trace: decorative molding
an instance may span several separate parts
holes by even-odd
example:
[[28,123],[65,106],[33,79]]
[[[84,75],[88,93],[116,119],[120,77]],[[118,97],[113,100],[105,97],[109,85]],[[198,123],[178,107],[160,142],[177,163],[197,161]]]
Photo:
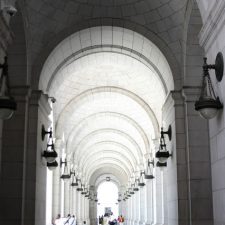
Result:
[[220,1],[219,4],[216,0],[210,11],[200,32],[199,37],[199,42],[202,47],[204,47],[205,51],[207,52],[210,47],[215,40],[218,36],[218,35],[221,31],[223,26],[224,26],[225,20],[225,1]]
[[52,109],[48,101],[48,95],[44,94],[43,93],[41,90],[32,90],[29,100],[29,104],[30,106],[34,106],[39,107],[40,110],[44,116],[47,120],[48,122],[49,120],[49,116],[51,112]]
[[185,102],[194,102],[199,98],[201,90],[201,86],[184,86],[182,90],[182,94],[185,100]]

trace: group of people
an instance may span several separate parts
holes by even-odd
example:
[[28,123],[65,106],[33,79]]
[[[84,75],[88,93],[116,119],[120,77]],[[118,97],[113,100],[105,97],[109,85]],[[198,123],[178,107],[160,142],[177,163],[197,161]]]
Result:
[[102,225],[123,225],[124,221],[124,217],[122,215],[118,216],[117,220],[116,218],[112,219],[112,214],[109,214],[105,213],[105,215],[99,216],[99,224]]
[[76,219],[75,215],[72,215],[68,214],[67,217],[61,217],[61,216],[59,213],[56,218],[56,220],[55,218],[52,222],[52,225],[76,225]]

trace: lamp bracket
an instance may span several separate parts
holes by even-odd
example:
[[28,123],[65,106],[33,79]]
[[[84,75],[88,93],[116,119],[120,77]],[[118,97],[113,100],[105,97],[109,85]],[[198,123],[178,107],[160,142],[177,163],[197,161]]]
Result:
[[75,171],[70,170],[70,176],[73,175],[75,176]]
[[155,163],[153,158],[153,160],[152,161],[148,160],[148,166],[150,166],[152,164],[154,168]]
[[45,135],[48,134],[49,134],[50,139],[52,136],[52,128],[50,128],[50,131],[46,131],[44,125],[42,125],[42,129],[41,133],[42,141],[44,141]]
[[170,141],[171,141],[172,137],[172,129],[170,124],[167,131],[163,131],[163,128],[161,128],[161,136],[164,136],[162,135],[167,134]]
[[223,56],[221,52],[219,52],[216,57],[215,63],[214,65],[208,64],[207,63],[207,58],[205,57],[204,56],[203,72],[207,74],[209,69],[213,69],[215,70],[215,74],[218,82],[219,81],[220,82],[221,81],[223,77],[224,67],[224,63]]
[[66,164],[64,165],[67,166],[67,161],[62,161],[62,158],[60,158],[60,167],[62,167],[62,164]]

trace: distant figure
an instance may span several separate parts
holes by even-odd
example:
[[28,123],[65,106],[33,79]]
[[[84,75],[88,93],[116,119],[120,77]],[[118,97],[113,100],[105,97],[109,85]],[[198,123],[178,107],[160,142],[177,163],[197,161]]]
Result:
[[121,214],[118,218],[118,221],[120,225],[122,225],[124,222],[124,218]]
[[70,225],[69,221],[70,221],[71,216],[72,215],[68,214],[65,222],[64,221],[64,225],[68,224],[69,225]]
[[70,216],[69,223],[69,225],[76,225],[76,219],[74,214],[71,218]]

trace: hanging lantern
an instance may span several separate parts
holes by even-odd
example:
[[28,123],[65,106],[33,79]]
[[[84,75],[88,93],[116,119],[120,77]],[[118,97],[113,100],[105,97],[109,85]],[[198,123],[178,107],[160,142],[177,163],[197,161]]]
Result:
[[54,162],[48,163],[47,161],[47,165],[48,169],[52,171],[57,168],[58,164],[56,160]]
[[145,173],[145,179],[153,179],[154,178],[153,173],[151,167],[152,164],[154,167],[154,160],[150,161],[149,159],[147,162],[147,167]]
[[223,106],[219,99],[219,97],[215,95],[215,94],[210,77],[209,73],[209,69],[214,69],[215,71],[216,77],[219,82],[222,80],[224,67],[223,61],[223,57],[222,53],[218,53],[216,58],[215,65],[209,65],[207,64],[207,60],[206,56],[204,59],[203,70],[203,76],[201,93],[198,101],[195,102],[195,108],[203,118],[208,119],[214,118],[217,114],[219,110],[219,109],[223,108]]
[[140,174],[140,178],[138,184],[138,186],[142,187],[145,186],[144,179],[144,172],[143,170]]
[[71,175],[68,170],[67,164],[67,160],[65,159],[64,163],[61,158],[60,160],[60,165],[62,168],[62,164],[65,164],[63,174],[61,175],[61,179],[63,179],[63,181],[69,181],[69,180],[71,176]]
[[172,132],[171,125],[169,125],[168,131],[163,131],[163,128],[161,128],[161,133],[159,149],[156,153],[155,157],[156,156],[157,159],[158,157],[158,159],[160,163],[164,163],[168,161],[166,160],[171,156],[172,156],[169,152],[168,150],[167,152],[167,147],[165,141],[164,134],[167,134],[169,138],[170,141],[172,137]]

